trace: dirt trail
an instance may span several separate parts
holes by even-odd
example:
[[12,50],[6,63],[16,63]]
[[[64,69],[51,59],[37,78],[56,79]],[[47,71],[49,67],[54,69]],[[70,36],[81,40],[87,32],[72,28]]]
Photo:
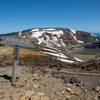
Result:
[[50,69],[46,69],[51,71],[54,72],[58,72],[62,74],[62,76],[67,76],[71,78],[71,77],[75,77],[79,80],[85,82],[92,82],[94,85],[99,86],[100,86],[100,74],[96,74],[84,73],[77,73],[64,71],[60,70],[60,71]]

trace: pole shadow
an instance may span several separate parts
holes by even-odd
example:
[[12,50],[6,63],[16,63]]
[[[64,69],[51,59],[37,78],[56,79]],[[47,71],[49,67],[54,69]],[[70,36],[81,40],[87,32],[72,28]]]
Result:
[[[4,75],[0,75],[0,77],[2,77],[7,80],[11,80],[9,81],[11,82],[12,77],[5,74]],[[18,79],[18,77],[15,78]]]

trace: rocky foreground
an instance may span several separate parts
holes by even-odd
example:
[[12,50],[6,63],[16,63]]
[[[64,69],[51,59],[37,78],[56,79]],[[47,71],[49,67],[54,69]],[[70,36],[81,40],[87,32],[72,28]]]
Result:
[[71,78],[71,79],[64,77],[59,77],[60,75],[55,73],[49,72],[51,71],[47,71],[44,69],[34,68],[34,71],[32,68],[23,66],[18,66],[17,73],[17,77],[16,82],[11,83],[12,67],[10,67],[0,68],[0,100],[100,100],[100,88],[99,86],[95,86],[91,83],[89,82],[85,82],[79,81],[75,78]]

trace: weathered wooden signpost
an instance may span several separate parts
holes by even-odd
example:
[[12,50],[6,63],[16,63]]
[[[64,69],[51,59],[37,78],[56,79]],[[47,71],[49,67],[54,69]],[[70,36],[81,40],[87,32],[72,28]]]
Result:
[[35,42],[35,40],[27,38],[22,38],[21,36],[21,32],[18,32],[17,38],[16,36],[3,36],[0,38],[4,41],[1,41],[1,44],[12,45],[14,46],[13,57],[14,57],[14,61],[12,75],[12,82],[16,80],[17,67],[18,63],[19,54],[19,50],[20,46],[27,47],[31,47],[32,48],[35,46],[31,43],[34,42]]

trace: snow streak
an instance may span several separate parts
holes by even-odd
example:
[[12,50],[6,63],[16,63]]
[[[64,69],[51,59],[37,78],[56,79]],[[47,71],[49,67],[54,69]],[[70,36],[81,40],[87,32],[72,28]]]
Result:
[[72,32],[71,34],[78,43],[85,43],[83,41],[79,40],[77,40],[76,36],[72,35],[74,34]]

